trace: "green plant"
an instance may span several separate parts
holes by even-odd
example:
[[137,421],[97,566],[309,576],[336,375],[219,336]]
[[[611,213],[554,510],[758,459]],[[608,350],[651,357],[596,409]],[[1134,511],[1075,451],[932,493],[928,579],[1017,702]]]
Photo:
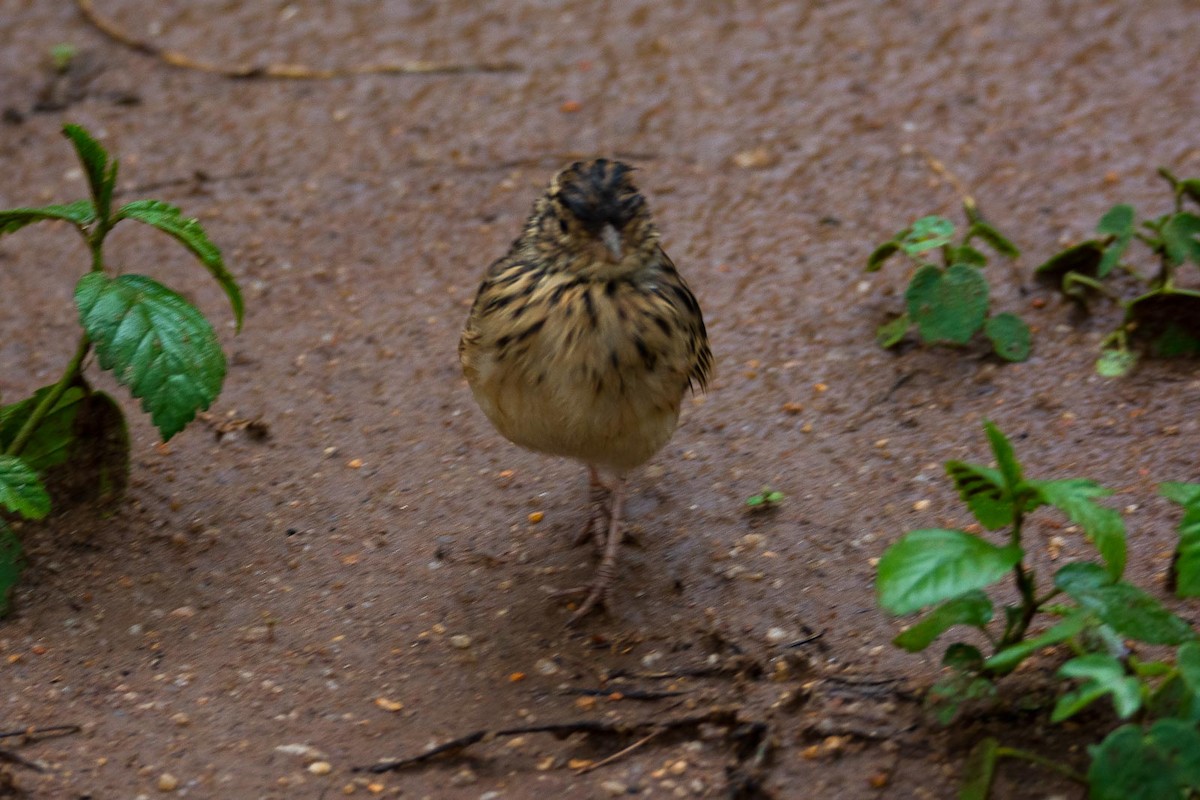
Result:
[[745,504],[748,510],[754,513],[759,513],[774,509],[784,500],[785,496],[781,491],[775,490],[768,486],[764,486],[760,492],[750,496],[746,499]]
[[[183,217],[177,207],[155,200],[135,200],[114,209],[113,198],[119,163],[79,125],[65,125],[64,134],[72,142],[88,180],[91,198],[66,204],[0,211],[0,236],[39,221],[66,221],[81,235],[89,251],[91,267],[76,283],[74,297],[83,331],[59,381],[14,404],[0,406],[0,513],[36,520],[45,517],[52,508],[47,479],[57,468],[87,472],[83,483],[110,497],[122,492],[128,469],[128,437],[120,407],[106,394],[91,390],[83,374],[90,351],[95,350],[100,368],[107,370],[139,400],[166,441],[217,398],[226,372],[225,358],[213,329],[201,313],[180,295],[147,276],[117,273],[105,260],[103,245],[110,230],[123,219],[142,222],[168,234],[188,249],[219,283],[230,300],[239,331],[244,316],[241,294],[219,251],[196,220]],[[8,611],[11,591],[22,569],[21,544],[14,531],[0,515],[0,615]]]
[[[1176,286],[1178,268],[1189,261],[1200,266],[1200,216],[1184,208],[1185,200],[1200,205],[1200,179],[1179,179],[1164,167],[1158,173],[1169,183],[1173,196],[1173,211],[1141,222],[1138,226],[1134,207],[1119,203],[1103,215],[1096,227],[1097,236],[1058,252],[1035,270],[1039,280],[1053,285],[1085,309],[1096,294],[1107,296],[1121,304],[1124,311],[1123,322],[1104,339],[1095,371],[1106,377],[1119,377],[1133,370],[1141,351],[1154,357],[1200,356],[1200,291]],[[1158,270],[1152,277],[1145,277],[1129,267],[1124,268],[1145,288],[1134,298],[1125,301],[1104,282],[1113,275],[1135,239],[1143,243],[1158,260]]]
[[[958,640],[947,647],[942,661],[950,673],[931,688],[927,700],[939,722],[950,724],[964,703],[994,696],[997,681],[1034,655],[1062,645],[1072,654],[1057,673],[1073,687],[1059,696],[1050,719],[1059,723],[1106,696],[1120,719],[1138,719],[1117,729],[1091,750],[1092,764],[1086,777],[1039,755],[983,740],[969,759],[962,798],[986,798],[998,758],[1015,757],[1042,763],[1089,785],[1092,799],[1189,797],[1200,791],[1200,736],[1194,729],[1200,718],[1200,642],[1191,626],[1147,593],[1122,579],[1126,557],[1126,530],[1119,513],[1095,502],[1111,492],[1086,479],[1037,480],[1025,477],[1008,439],[990,421],[985,428],[997,466],[993,467],[950,460],[946,472],[981,528],[988,531],[1008,530],[1002,544],[963,530],[928,529],[910,532],[888,548],[879,563],[876,584],[880,606],[897,615],[930,609],[892,641],[911,653],[923,650],[954,626],[975,627],[977,644]],[[1063,513],[1095,547],[1099,560],[1071,562],[1057,569],[1048,585],[1041,585],[1027,559],[1022,538],[1030,514],[1047,505]],[[1162,492],[1185,507],[1177,569],[1181,592],[1200,592],[1200,484],[1164,484]],[[1004,606],[999,620],[987,591],[1011,576],[1019,600]],[[1175,649],[1160,660],[1144,661],[1130,648],[1129,641]],[[1154,780],[1133,781],[1127,768],[1140,759],[1153,766]],[[1192,729],[1191,736],[1176,736],[1181,721]]]
[[[1024,361],[1032,348],[1029,327],[1017,315],[1007,312],[989,316],[989,286],[983,272],[988,257],[971,243],[978,238],[996,252],[1009,258],[1019,257],[1019,250],[993,226],[982,219],[973,203],[968,201],[963,204],[968,224],[960,240],[955,242],[955,223],[941,216],[928,216],[918,220],[875,249],[868,258],[866,268],[870,272],[878,271],[886,260],[900,251],[918,264],[905,294],[906,312],[877,329],[877,340],[882,347],[889,348],[899,343],[914,324],[924,342],[964,345],[982,329],[997,355],[1009,361]],[[929,261],[929,254],[936,251],[941,253],[941,266]]]

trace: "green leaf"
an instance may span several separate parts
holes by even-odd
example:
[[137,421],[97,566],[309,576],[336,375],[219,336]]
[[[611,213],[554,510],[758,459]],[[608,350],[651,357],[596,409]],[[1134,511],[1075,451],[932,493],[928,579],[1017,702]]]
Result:
[[877,246],[868,257],[866,267],[866,271],[871,272],[877,272],[888,258],[900,249],[900,244],[895,240],[890,240]]
[[1161,287],[1134,299],[1126,304],[1125,328],[1131,332],[1130,340],[1146,344],[1149,355],[1160,358],[1185,356],[1200,357],[1200,291],[1184,289]]
[[954,224],[950,220],[934,215],[917,220],[900,239],[900,245],[908,255],[913,256],[944,246],[952,240],[955,228]]
[[1113,207],[1101,217],[1096,227],[1096,233],[1105,234],[1121,237],[1132,235],[1135,225],[1135,210],[1130,204],[1120,204]]
[[95,219],[95,212],[91,202],[84,200],[64,205],[52,205],[36,208],[18,208],[0,211],[0,235],[11,233],[35,222],[47,220],[64,220],[81,227],[88,225]]
[[982,252],[966,244],[951,249],[950,263],[960,263],[981,268],[986,267],[987,263],[987,258]]
[[1000,357],[1013,362],[1019,362],[1027,359],[1031,350],[1031,333],[1029,327],[1020,317],[1007,311],[988,318],[984,328],[985,335],[991,340],[994,350]]
[[1163,800],[1190,796],[1190,791],[1200,790],[1200,733],[1194,724],[1177,719],[1160,719],[1144,734],[1139,726],[1131,724],[1121,726],[1108,735],[1101,744],[1088,748],[1093,760],[1088,772],[1090,800]]
[[24,561],[23,552],[20,541],[4,521],[0,518],[0,617],[6,616],[11,610],[11,603],[12,593],[24,567]]
[[917,325],[925,341],[964,344],[982,327],[988,309],[988,284],[979,269],[963,264],[954,264],[944,271],[934,265],[925,265],[916,272],[906,292],[906,302],[909,315]]
[[878,327],[876,334],[876,340],[879,345],[886,349],[893,347],[901,341],[912,324],[909,317],[906,313]]
[[910,652],[917,652],[926,648],[940,635],[955,625],[967,625],[982,628],[991,620],[993,613],[992,603],[986,594],[977,590],[950,600],[935,608],[920,620],[894,638],[893,644]]
[[1019,249],[1008,239],[1001,234],[994,226],[980,219],[976,219],[969,227],[964,241],[969,241],[976,236],[984,241],[998,253],[1013,260],[1020,255]]
[[[69,387],[48,412],[18,455],[34,470],[40,472],[65,461],[74,436],[74,423],[79,404],[85,393],[81,387]],[[0,408],[0,452],[6,451],[34,410],[54,387],[48,386],[40,389],[31,397],[17,403]]]
[[998,758],[999,743],[994,737],[987,737],[977,743],[971,750],[967,758],[962,785],[959,791],[958,800],[988,800]]
[[1200,265],[1200,240],[1196,239],[1200,231],[1200,217],[1190,212],[1179,212],[1170,216],[1161,231],[1168,258],[1173,264],[1181,264],[1188,260]]
[[1087,479],[1066,479],[1045,481],[1031,480],[1025,484],[1035,489],[1042,501],[1061,510],[1082,529],[1086,537],[1094,544],[1106,563],[1109,575],[1116,581],[1122,575],[1126,562],[1126,535],[1124,522],[1119,512],[1097,504],[1092,499],[1112,495],[1111,491]]
[[958,530],[925,529],[910,532],[888,548],[879,563],[876,586],[880,605],[893,614],[907,614],[987,586],[999,580],[1021,560],[1024,552],[1016,545],[998,547],[980,538]]
[[239,332],[243,321],[243,300],[238,286],[232,275],[225,267],[220,250],[213,244],[200,224],[196,219],[183,217],[180,209],[167,203],[155,200],[138,200],[125,205],[117,213],[116,220],[128,218],[142,222],[158,229],[175,238],[197,257],[223,288],[231,304]]
[[1082,679],[1085,683],[1060,697],[1052,714],[1051,721],[1057,723],[1069,718],[1101,697],[1111,694],[1114,707],[1119,717],[1125,719],[1137,711],[1141,706],[1140,684],[1136,678],[1127,674],[1122,663],[1110,655],[1091,653],[1074,658],[1064,663],[1057,673],[1060,677]]
[[1191,199],[1193,202],[1200,203],[1200,179],[1187,179],[1179,182],[1179,186],[1185,196]]
[[1104,350],[1095,365],[1095,372],[1102,377],[1114,378],[1126,376],[1136,365],[1138,358],[1136,353],[1125,350]]
[[147,277],[127,274],[112,280],[102,273],[91,272],[78,281],[75,295],[82,325],[95,346],[101,368],[112,371],[117,380],[129,388],[133,396],[142,399],[142,406],[150,415],[165,441],[180,431],[201,410],[207,409],[219,394],[225,373],[225,358],[213,330],[201,313],[176,293]]
[[1122,204],[1113,207],[1101,219],[1097,225],[1096,232],[1114,237],[1106,246],[1095,276],[1102,278],[1108,275],[1118,264],[1133,236],[1135,227],[1135,212],[1131,205]]
[[1191,640],[1180,646],[1177,652],[1176,666],[1184,683],[1194,696],[1200,697],[1200,643],[1195,640]]
[[1163,483],[1160,487],[1161,494],[1184,507],[1184,514],[1178,527],[1179,539],[1172,565],[1175,581],[1175,591],[1179,597],[1193,597],[1200,596],[1200,484],[1180,483]]
[[1074,612],[1039,635],[1002,649],[985,662],[985,667],[992,672],[1003,674],[1009,672],[1026,658],[1041,649],[1070,639],[1082,632],[1089,622],[1089,615],[1083,612]]
[[1077,285],[1068,292],[1063,279],[1070,273],[1077,273],[1091,277],[1098,277],[1098,270],[1106,248],[1104,243],[1099,240],[1088,240],[1061,251],[1036,268],[1035,275],[1038,280],[1051,285],[1070,296],[1082,299],[1086,294],[1086,288]]
[[1011,495],[1006,493],[1003,476],[997,470],[979,465],[952,460],[945,463],[946,472],[954,483],[962,500],[966,503],[974,516],[986,529],[995,530],[1011,524],[1013,516],[1013,505]]
[[42,519],[48,514],[51,508],[50,498],[37,473],[23,459],[8,455],[0,455],[0,509],[14,513],[29,519]]
[[1135,586],[1121,581],[1113,581],[1109,573],[1096,564],[1083,562],[1065,565],[1054,575],[1055,586],[1065,592],[1122,636],[1151,644],[1177,645],[1195,638],[1196,634],[1188,623],[1165,608],[1158,601]]
[[98,219],[105,220],[110,219],[111,201],[116,181],[119,163],[116,158],[109,164],[107,151],[83,127],[73,124],[66,124],[63,129],[63,133],[73,144],[87,176]]
[[73,435],[64,463],[49,470],[45,476],[45,483],[57,507],[79,504],[111,504],[123,496],[128,482],[129,466],[129,437],[123,414],[119,406],[111,396],[103,392],[92,391],[81,400],[74,420]]
[[989,420],[984,420],[984,428],[999,469],[999,473],[1006,485],[1007,494],[1011,497],[1015,497],[1022,479],[1022,470],[1009,440],[997,426]]

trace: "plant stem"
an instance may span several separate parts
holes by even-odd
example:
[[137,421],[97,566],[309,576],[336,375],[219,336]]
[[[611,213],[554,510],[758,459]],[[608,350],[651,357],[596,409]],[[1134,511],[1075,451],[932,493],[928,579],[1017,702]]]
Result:
[[997,758],[1002,757],[1016,758],[1027,761],[1052,770],[1075,782],[1086,786],[1089,782],[1085,775],[1067,766],[1032,752],[1017,748],[1003,747],[997,747],[996,754]]
[[77,379],[82,363],[90,348],[91,342],[85,332],[80,338],[76,351],[59,381],[44,396],[27,419],[5,452],[5,455],[18,456],[33,435],[44,418],[57,403],[64,393]]
[[[1023,562],[1018,562],[1014,568],[1015,583],[1022,599],[1020,620],[1006,630],[1001,642],[1001,647],[1012,645],[1022,640],[1040,605],[1035,595],[1035,583],[1032,573],[1026,570]],[[1016,545],[1020,544],[1023,519],[1023,510],[1018,500],[1014,505],[1013,527],[1010,542]]]

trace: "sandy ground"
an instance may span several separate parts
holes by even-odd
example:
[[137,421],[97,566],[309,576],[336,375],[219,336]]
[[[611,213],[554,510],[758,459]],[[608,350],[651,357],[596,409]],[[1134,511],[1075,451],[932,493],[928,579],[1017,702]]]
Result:
[[[60,126],[83,123],[122,159],[120,200],[158,196],[201,218],[247,293],[247,325],[237,337],[221,290],[170,241],[122,226],[111,236],[113,263],[182,289],[215,321],[232,363],[215,418],[262,419],[271,438],[222,437],[198,423],[163,447],[132,403],[133,473],[127,500],[102,518],[82,509],[22,530],[31,558],[12,617],[0,624],[0,728],[78,724],[83,732],[20,747],[48,771],[12,773],[33,798],[330,798],[344,795],[419,798],[637,797],[950,798],[965,750],[984,732],[1082,764],[1104,716],[1056,729],[1014,688],[1011,708],[944,733],[921,719],[914,697],[937,676],[938,649],[913,657],[889,647],[898,624],[874,608],[872,559],[905,530],[968,522],[938,465],[948,458],[987,460],[980,420],[996,419],[1035,476],[1088,476],[1116,489],[1132,534],[1130,577],[1160,592],[1177,521],[1154,487],[1163,480],[1198,480],[1195,363],[1149,363],[1123,382],[1093,376],[1097,342],[1118,318],[1112,308],[1082,322],[1030,278],[1031,270],[1121,200],[1156,214],[1168,201],[1155,167],[1200,175],[1197,141],[1200,18],[1191,2],[741,3],[179,3],[97,0],[97,11],[133,36],[210,63],[342,68],[387,62],[512,63],[512,71],[298,80],[230,79],[134,52],[87,24],[73,3],[0,0],[0,207],[74,200],[86,191]],[[505,249],[550,173],[573,158],[598,153],[634,162],[670,252],[703,303],[720,375],[709,396],[694,399],[675,438],[631,484],[634,532],[609,611],[570,631],[550,590],[587,579],[593,556],[569,543],[586,510],[582,468],[521,451],[497,436],[472,402],[454,356],[458,333],[482,268]],[[959,216],[960,190],[930,166],[939,159],[1025,255],[989,268],[995,309],[1019,312],[1037,329],[1032,359],[1002,366],[979,348],[878,350],[873,329],[899,309],[906,276],[898,261],[870,277],[861,268],[874,244],[928,212]],[[45,224],[0,240],[0,395],[11,400],[56,379],[76,340],[71,290],[87,256],[69,230]],[[670,723],[664,734],[528,734],[479,743],[453,758],[378,776],[353,770],[477,730],[558,723],[611,724]],[[1004,767],[995,797],[1079,797],[1082,791],[1037,770]],[[78,72],[54,88],[46,53],[59,42],[79,48]],[[766,483],[788,495],[774,515],[748,517],[742,503]],[[1049,514],[1032,527],[1035,561],[1058,523]],[[639,746],[591,772],[582,769],[639,741]],[[1069,534],[1061,559],[1087,551]]]

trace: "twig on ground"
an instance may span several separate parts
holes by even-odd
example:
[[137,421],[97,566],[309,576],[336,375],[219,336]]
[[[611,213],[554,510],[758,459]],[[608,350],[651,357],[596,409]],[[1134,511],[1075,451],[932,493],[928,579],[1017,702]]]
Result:
[[320,80],[374,74],[401,74],[406,75],[516,72],[521,70],[520,65],[512,62],[474,62],[460,63],[417,61],[394,63],[370,64],[347,68],[331,69],[318,69],[296,64],[257,64],[228,65],[194,59],[180,52],[164,48],[128,33],[111,20],[101,15],[95,8],[92,0],[76,0],[76,5],[85,20],[107,37],[132,50],[157,59],[171,66],[241,79],[264,78],[310,80]]
[[664,729],[658,728],[630,745],[594,763],[588,765],[576,770],[575,775],[582,775],[612,763],[639,748],[661,734]]
[[590,720],[522,726],[491,731],[479,730],[451,740],[413,756],[380,762],[367,767],[357,767],[355,771],[368,771],[376,774],[419,765],[446,753],[457,751],[476,743],[504,736],[516,736],[534,733],[550,733],[560,738],[576,733],[608,735],[626,735],[642,733],[647,731],[660,733],[675,729],[694,727],[704,724],[734,724],[737,720],[738,708],[719,707],[700,714],[659,721],[649,720],[632,722],[618,721]]

